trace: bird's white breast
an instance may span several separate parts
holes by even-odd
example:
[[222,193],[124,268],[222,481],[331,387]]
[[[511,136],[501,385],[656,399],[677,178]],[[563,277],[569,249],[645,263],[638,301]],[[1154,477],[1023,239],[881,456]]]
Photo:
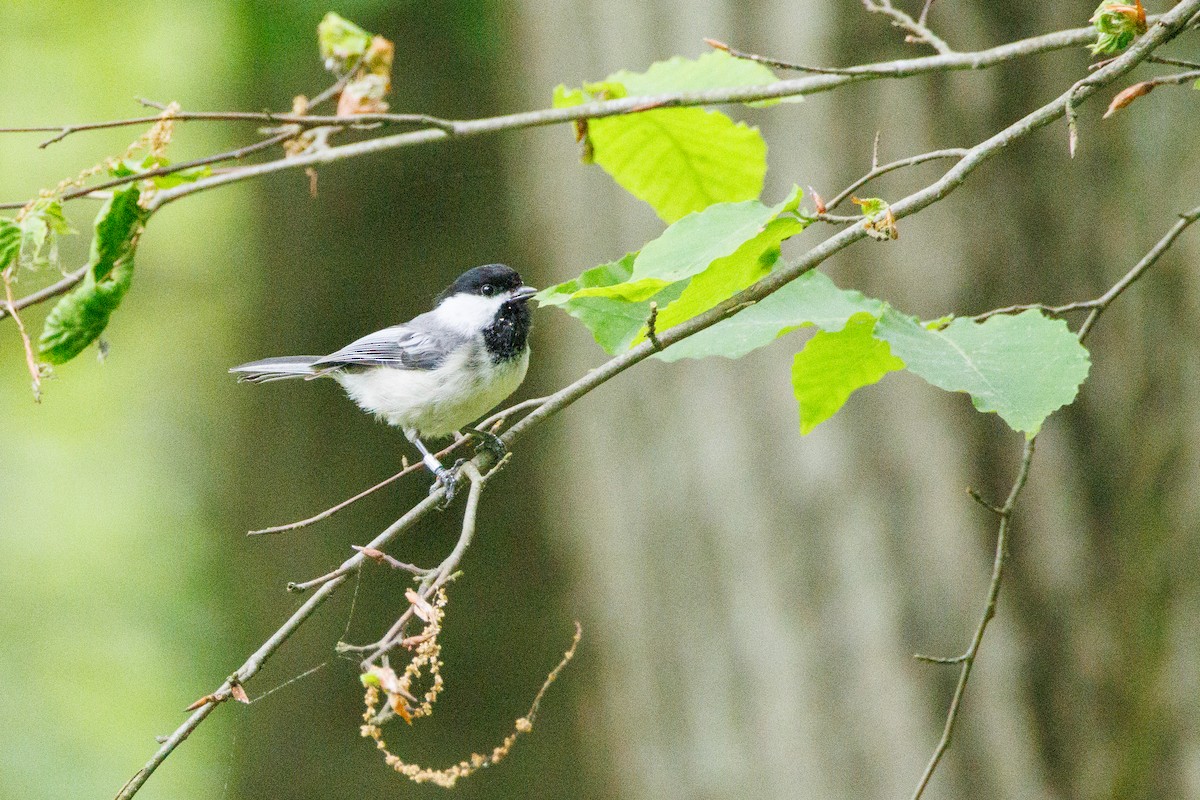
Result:
[[528,347],[517,357],[493,364],[484,346],[480,343],[459,349],[439,367],[432,370],[416,370],[376,367],[358,371],[332,374],[361,408],[390,424],[426,437],[444,436],[459,430],[499,404],[520,386],[528,369],[529,353]]

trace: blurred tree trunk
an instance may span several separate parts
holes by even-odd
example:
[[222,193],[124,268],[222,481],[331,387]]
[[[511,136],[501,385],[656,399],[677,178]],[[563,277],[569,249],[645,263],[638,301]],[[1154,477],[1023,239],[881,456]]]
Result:
[[[788,381],[790,358],[803,341],[797,335],[741,361],[646,365],[585,400],[552,425],[543,469],[561,488],[544,495],[602,644],[602,678],[593,688],[623,797],[902,797],[911,791],[937,739],[958,670],[913,662],[913,651],[950,655],[963,651],[982,609],[994,539],[994,521],[962,492],[968,483],[999,499],[1012,481],[1021,440],[993,419],[974,415],[966,398],[942,395],[904,376],[856,396],[838,418],[801,440]],[[1194,797],[1199,790],[1194,696],[1164,691],[1168,680],[1194,689],[1196,636],[1186,621],[1197,600],[1196,579],[1179,566],[1194,554],[1195,491],[1179,485],[1182,464],[1196,466],[1195,353],[1173,362],[1155,337],[1139,336],[1138,313],[1167,317],[1183,305],[1195,311],[1195,282],[1179,265],[1197,250],[1188,240],[1110,313],[1093,339],[1096,367],[1079,406],[1048,424],[1018,518],[1010,577],[973,678],[951,751],[927,797]],[[1070,162],[1061,125],[1015,147],[946,202],[902,224],[900,242],[886,246],[864,243],[824,266],[835,279],[925,316],[973,313],[1010,302],[1082,300],[1112,284],[1196,198],[1169,181],[1166,164],[1188,155],[1158,133],[1165,118],[1193,101],[1182,93],[1101,127],[1098,103],[1087,108],[1080,157]],[[703,36],[802,63],[843,65],[923,53],[857,3],[522,0],[516,19],[516,54],[525,78],[517,106],[544,106],[555,83],[576,84],[674,55],[703,53]],[[989,71],[856,86],[794,106],[743,114],[762,126],[771,149],[768,201],[794,182],[831,194],[868,169],[873,133],[881,129],[884,160],[939,147],[971,145],[1024,114],[1085,73],[1083,49]],[[537,131],[537,159],[527,138],[508,141],[535,272],[559,281],[635,248],[662,230],[651,212],[576,159],[567,131]],[[961,50],[1084,23],[1090,9],[966,1],[935,6],[932,23]],[[602,355],[572,320],[546,315],[548,361],[562,384]],[[932,167],[883,180],[871,193],[897,197],[936,175]],[[802,248],[828,231],[800,236]]]

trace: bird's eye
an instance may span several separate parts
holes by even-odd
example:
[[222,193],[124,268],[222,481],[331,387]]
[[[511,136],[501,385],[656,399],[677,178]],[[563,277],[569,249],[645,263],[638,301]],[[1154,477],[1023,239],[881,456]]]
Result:
[[481,293],[485,296],[491,296],[494,294],[495,290],[494,286],[490,284],[485,284],[480,288]]

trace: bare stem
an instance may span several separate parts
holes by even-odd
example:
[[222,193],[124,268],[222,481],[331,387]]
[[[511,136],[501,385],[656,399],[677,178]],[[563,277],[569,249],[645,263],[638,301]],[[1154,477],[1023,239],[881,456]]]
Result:
[[[229,697],[232,683],[243,685],[258,672],[270,657],[336,590],[366,557],[360,551],[342,564],[343,574],[325,583],[304,602],[290,618],[255,651],[228,680],[209,696],[211,700],[197,709],[169,736],[146,764],[130,780],[116,796],[116,800],[128,800],[133,797],[158,767],[203,721],[218,705]],[[374,549],[380,549],[430,511],[440,502],[443,492],[439,490],[416,505],[403,516],[372,540],[368,546]]]
[[1155,264],[1185,230],[1200,219],[1200,206],[1183,214],[1159,241],[1115,284],[1101,296],[1092,300],[1071,302],[1057,307],[1038,303],[1013,305],[988,311],[973,317],[977,323],[999,314],[1016,313],[1033,309],[1042,311],[1056,316],[1077,311],[1090,311],[1089,315],[1081,326],[1077,334],[1081,341],[1087,336],[1099,315],[1119,296],[1134,283],[1151,267]]
[[912,796],[913,800],[919,800],[951,743],[954,730],[972,670],[988,626],[995,614],[1008,553],[1008,536],[1014,509],[1027,480],[1035,448],[1035,438],[1030,438],[1026,442],[1018,473],[1004,505],[995,511],[1000,517],[993,561],[992,574],[983,612],[966,652],[957,657],[941,659],[918,655],[921,660],[960,665],[960,673],[944,724],[941,737],[922,775]]
[[967,148],[950,148],[925,153],[881,165],[876,165],[868,172],[847,187],[830,201],[827,205],[827,209],[831,210],[843,202],[861,187],[873,180],[883,175],[896,170],[934,160],[965,157],[968,153]]
[[917,20],[905,12],[894,7],[891,0],[863,0],[863,4],[867,11],[882,14],[890,18],[893,25],[908,32],[907,41],[914,43],[927,44],[939,53],[945,54],[954,52],[948,44],[927,27],[926,21],[932,0],[927,0]]

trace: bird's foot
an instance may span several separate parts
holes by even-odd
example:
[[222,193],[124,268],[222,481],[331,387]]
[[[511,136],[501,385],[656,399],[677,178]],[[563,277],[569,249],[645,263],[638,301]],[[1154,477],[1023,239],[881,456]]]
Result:
[[446,492],[438,505],[439,510],[444,510],[449,507],[455,496],[458,480],[458,471],[466,459],[460,459],[448,468],[442,467],[435,471],[436,479],[430,489],[431,494],[435,493],[442,486]]
[[508,453],[508,449],[504,441],[494,434],[478,428],[472,428],[467,431],[468,436],[476,439],[476,452],[484,451],[492,455],[496,462],[501,461]]

